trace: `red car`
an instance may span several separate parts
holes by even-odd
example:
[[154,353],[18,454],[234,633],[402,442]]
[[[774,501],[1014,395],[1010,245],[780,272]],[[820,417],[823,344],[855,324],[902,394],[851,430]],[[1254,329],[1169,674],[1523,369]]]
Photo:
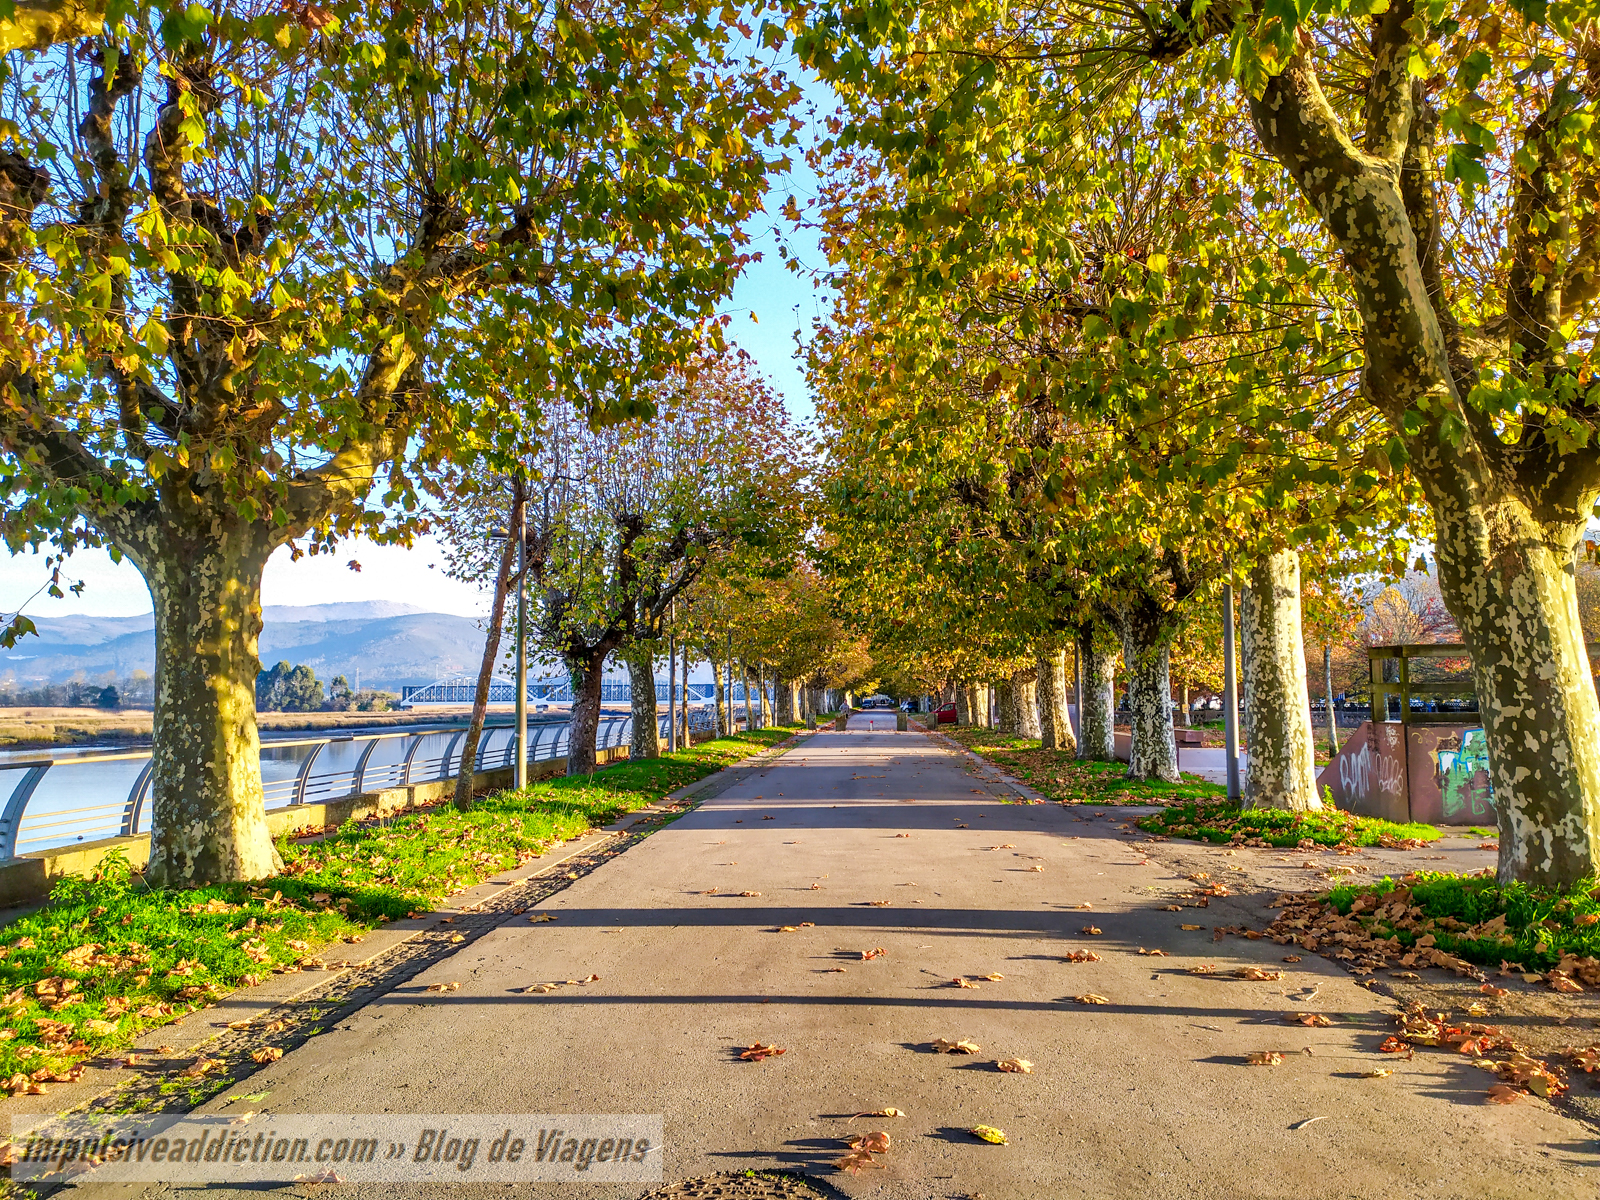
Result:
[[943,705],[935,710],[936,724],[956,723],[957,719],[956,712],[956,706],[954,701]]

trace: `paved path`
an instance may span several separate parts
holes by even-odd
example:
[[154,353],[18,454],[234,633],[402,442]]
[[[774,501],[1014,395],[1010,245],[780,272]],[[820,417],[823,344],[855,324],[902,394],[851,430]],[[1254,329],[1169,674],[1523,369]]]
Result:
[[[1260,912],[1217,899],[1207,911],[1164,912],[1168,898],[1192,886],[1162,863],[1167,847],[1138,847],[1094,810],[1013,803],[967,756],[919,731],[893,732],[893,713],[856,717],[849,732],[823,732],[559,894],[542,925],[515,918],[236,1088],[267,1098],[234,1106],[293,1112],[664,1112],[667,1180],[773,1165],[824,1173],[848,1135],[884,1127],[895,1139],[880,1171],[826,1176],[844,1195],[915,1200],[950,1197],[1593,1197],[1599,1173],[1590,1132],[1536,1102],[1502,1108],[1480,1102],[1490,1077],[1442,1054],[1395,1063],[1392,1078],[1361,1079],[1389,1025],[1387,1005],[1318,957],[1284,968],[1281,947],[1180,929],[1180,924],[1260,923]],[[484,1195],[636,1197],[644,1188],[483,1187]],[[1198,963],[1285,969],[1280,983],[1190,976]],[[1290,1007],[1335,1014],[1332,1029],[1286,1027],[1277,1015]],[[983,1049],[971,1058],[930,1052],[934,1038],[971,1039]],[[737,1051],[759,1040],[789,1051],[765,1063],[740,1062]],[[1005,1129],[1010,1146],[987,1146],[965,1132],[980,1122]],[[1243,1056],[1264,1048],[1288,1052],[1278,1067],[1243,1066]],[[538,994],[528,985],[593,975],[599,982]],[[1033,1075],[999,1073],[996,1059],[1029,1058]],[[852,1113],[901,1108],[905,1119],[848,1121]],[[951,979],[992,973],[1005,978],[963,990]],[[1081,965],[1062,958],[1084,947],[1103,957]],[[323,1191],[391,1196],[390,1187]],[[436,982],[460,982],[458,992],[427,993]],[[1073,1002],[1087,992],[1110,999],[1104,1006]]]

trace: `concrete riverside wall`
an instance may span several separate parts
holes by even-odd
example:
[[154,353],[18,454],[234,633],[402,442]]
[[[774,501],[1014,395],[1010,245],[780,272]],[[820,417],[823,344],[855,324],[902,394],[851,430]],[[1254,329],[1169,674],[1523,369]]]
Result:
[[1345,742],[1339,753],[1317,778],[1319,794],[1326,786],[1340,809],[1400,822],[1411,821],[1451,825],[1496,823],[1481,723],[1424,724],[1374,723],[1365,721]]
[[[43,902],[58,879],[70,875],[89,875],[109,852],[120,849],[131,864],[140,869],[148,862],[150,842],[148,833],[88,841],[26,854],[0,863],[0,909]],[[357,794],[326,802],[289,806],[267,810],[267,824],[273,836],[320,832],[326,826],[390,815],[433,804],[454,795],[455,779],[451,778]],[[473,774],[474,791],[509,788],[513,781],[514,768],[508,767]],[[567,759],[563,757],[528,764],[529,780],[534,781],[565,775]],[[606,764],[628,757],[627,746],[597,751],[597,763]]]

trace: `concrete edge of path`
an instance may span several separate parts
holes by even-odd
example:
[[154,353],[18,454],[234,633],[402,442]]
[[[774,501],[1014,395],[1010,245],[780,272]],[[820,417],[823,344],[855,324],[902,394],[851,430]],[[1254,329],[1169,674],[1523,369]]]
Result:
[[[451,896],[437,908],[416,916],[379,925],[354,942],[327,944],[318,953],[326,967],[275,973],[262,983],[230,992],[212,1005],[194,1011],[170,1023],[150,1028],[125,1049],[108,1053],[105,1058],[156,1051],[160,1046],[183,1047],[165,1052],[175,1057],[199,1054],[203,1046],[233,1021],[253,1018],[325,985],[332,977],[366,965],[382,955],[461,914],[473,911],[508,888],[523,885],[549,874],[574,859],[669,812],[677,815],[684,800],[705,801],[806,741],[811,731],[799,731],[796,735],[667,794],[661,801],[636,810],[606,826],[594,828],[563,844],[552,857],[544,856],[499,874]],[[14,1116],[69,1112],[143,1075],[120,1066],[87,1066],[83,1076],[75,1083],[47,1085],[52,1089],[41,1096],[18,1096],[0,1100],[0,1111]]]

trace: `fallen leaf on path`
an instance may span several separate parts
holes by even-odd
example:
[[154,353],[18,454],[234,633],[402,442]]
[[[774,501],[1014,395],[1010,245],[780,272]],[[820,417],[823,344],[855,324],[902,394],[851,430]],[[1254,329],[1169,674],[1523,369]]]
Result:
[[1409,1057],[1414,1053],[1408,1043],[1396,1035],[1389,1035],[1378,1048],[1381,1053],[1397,1054],[1404,1053]]
[[587,984],[600,981],[600,976],[597,974],[591,974],[586,977],[575,982],[582,984]]
[[870,1152],[863,1150],[854,1150],[833,1163],[837,1168],[856,1174],[863,1168],[884,1166],[874,1160]]
[[1472,1001],[1467,1008],[1467,1012],[1468,1016],[1483,1017],[1490,1015],[1490,1010],[1488,1006],[1478,1001]]
[[777,1056],[786,1053],[786,1049],[776,1047],[772,1045],[766,1045],[758,1042],[742,1051],[739,1057],[743,1060],[752,1061],[762,1061],[769,1057]]
[[1182,906],[1174,904],[1163,906],[1163,911],[1176,912],[1182,911]]
[[1382,1078],[1390,1076],[1394,1071],[1389,1068],[1376,1068],[1361,1072],[1359,1077],[1366,1078]]
[[310,1175],[301,1174],[294,1177],[294,1182],[313,1187],[326,1184],[336,1184],[344,1182],[343,1177],[339,1176],[330,1166]]
[[1000,1060],[996,1065],[1001,1072],[1016,1073],[1033,1073],[1033,1064],[1027,1060],[1018,1058]]
[[427,985],[426,991],[434,993],[452,992],[459,989],[460,983],[451,981],[453,982],[444,982]]
[[1102,930],[1098,927],[1093,925],[1089,925],[1082,928],[1079,933],[1089,936],[1098,936],[1102,934]]
[[978,985],[970,981],[963,977],[955,977],[950,984],[959,988],[976,990]]
[[872,960],[886,955],[886,949],[882,947],[860,951],[861,960]]
[[1194,931],[1206,929],[1206,926],[1194,924],[1180,924],[1179,929],[1187,931]]
[[969,1130],[973,1135],[988,1143],[1004,1145],[1008,1143],[1008,1138],[1002,1131],[996,1128],[984,1125],[978,1125]]
[[1072,997],[1076,1003],[1087,1005],[1109,1005],[1111,1002],[1108,998],[1098,994],[1092,993],[1089,993]]
[[1264,1065],[1273,1066],[1281,1064],[1283,1060],[1283,1053],[1275,1051],[1264,1050],[1252,1052],[1246,1058],[1247,1065]]
[[836,966],[826,969],[825,973],[845,973],[846,968],[842,966]]
[[1189,973],[1193,975],[1212,975],[1216,974],[1216,967],[1212,964],[1201,964],[1194,967],[1190,968]]
[[1031,872],[1042,873],[1045,869],[1043,866],[1035,864],[1027,869]]
[[780,933],[795,932],[800,929],[814,927],[814,923],[810,922],[802,922],[797,925],[787,925],[778,927],[775,931]]
[[1255,981],[1274,981],[1282,979],[1283,973],[1277,970],[1260,968],[1252,966],[1237,968],[1233,973],[1238,978]]
[[1480,987],[1479,991],[1483,994],[1499,997],[1509,994],[1509,989],[1501,987],[1485,982]]
[[528,917],[529,923],[541,923],[556,921],[558,918],[547,913],[540,913]]
[[1282,960],[1286,963],[1298,963],[1302,961],[1302,957],[1298,955],[1285,955]]
[[250,1027],[253,1024],[254,1018],[245,1018],[227,1023],[227,1028],[236,1030]]
[[896,838],[910,838],[911,835],[908,833],[900,833],[893,836]]
[[870,906],[879,907],[889,906],[892,902],[889,900],[880,900],[876,901],[868,902]]
[[1489,1090],[1487,1096],[1489,1102],[1504,1104],[1510,1104],[1519,1102],[1525,1099],[1528,1094],[1506,1084],[1495,1084]]
[[1101,960],[1101,956],[1092,951],[1080,949],[1072,952],[1065,956],[1063,961],[1073,963],[1096,962]]
[[268,1046],[259,1048],[251,1053],[252,1060],[257,1063],[267,1063],[279,1060],[284,1055],[281,1048]]
[[1073,906],[1074,910],[1091,910],[1093,906],[1088,902],[1084,902]]
[[931,1043],[933,1050],[939,1053],[951,1053],[974,1054],[980,1052],[981,1047],[970,1041],[965,1039],[954,1041],[938,1038]]
[[455,944],[464,942],[466,939],[465,935],[459,932],[455,932],[451,936],[449,940],[450,943]]
[[1003,981],[1004,977],[1002,973],[992,972],[984,975],[980,978],[993,982]]
[[211,1071],[219,1068],[223,1065],[221,1060],[202,1056],[185,1068],[181,1073],[184,1077],[197,1078]]
[[1302,1025],[1308,1027],[1329,1027],[1332,1023],[1328,1017],[1320,1013],[1298,1012],[1286,1012],[1281,1015],[1283,1020],[1289,1023]]
[[1166,951],[1159,949],[1147,949],[1141,946],[1138,950],[1138,954],[1149,956],[1167,956]]
[[1420,981],[1420,976],[1417,972],[1403,971],[1390,971],[1390,977],[1405,981]]
[[738,893],[738,896],[744,898],[760,897],[762,893],[758,891],[745,890]]
[[1006,844],[997,845],[989,847],[989,851],[995,851],[1003,849],[1013,849],[1016,847],[1012,844],[1008,843]]
[[903,1118],[907,1115],[904,1111],[894,1107],[887,1107],[879,1110],[859,1113],[849,1119],[852,1121],[865,1117]]

